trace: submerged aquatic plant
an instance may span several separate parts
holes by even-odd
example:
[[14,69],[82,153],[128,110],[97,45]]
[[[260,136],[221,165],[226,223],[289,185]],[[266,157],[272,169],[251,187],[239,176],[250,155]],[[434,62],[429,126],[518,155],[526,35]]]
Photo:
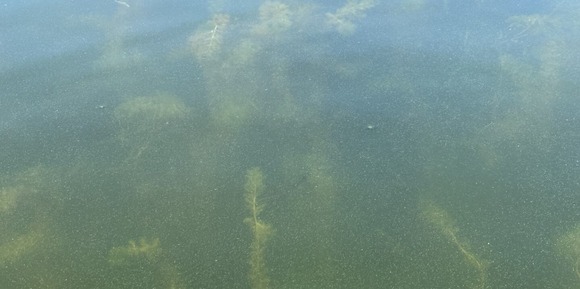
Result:
[[194,54],[198,60],[208,60],[214,57],[221,49],[224,33],[230,21],[229,15],[225,14],[215,14],[209,21],[195,32],[189,39],[189,44]]
[[572,269],[579,281],[580,279],[580,224],[573,229],[567,232],[558,238],[556,242],[556,248],[560,255],[567,259],[572,267]]
[[267,35],[276,34],[284,31],[291,27],[292,23],[291,17],[292,13],[289,8],[289,6],[283,3],[276,1],[267,1],[261,5],[259,9],[260,23],[252,28],[252,33],[260,35]]
[[348,0],[348,2],[343,6],[335,11],[335,13],[326,13],[326,23],[331,27],[335,29],[340,33],[344,35],[351,35],[356,29],[355,21],[366,16],[365,13],[367,10],[375,6],[377,2],[376,0]]

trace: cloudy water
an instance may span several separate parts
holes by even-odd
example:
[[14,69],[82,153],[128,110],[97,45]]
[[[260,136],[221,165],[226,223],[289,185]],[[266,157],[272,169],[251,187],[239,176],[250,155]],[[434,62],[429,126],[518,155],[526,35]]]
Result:
[[0,218],[0,288],[470,288],[577,288],[580,284],[580,117],[579,85],[580,3],[563,0],[518,2],[441,0],[247,1],[218,0],[200,1],[118,0],[86,1],[0,1]]

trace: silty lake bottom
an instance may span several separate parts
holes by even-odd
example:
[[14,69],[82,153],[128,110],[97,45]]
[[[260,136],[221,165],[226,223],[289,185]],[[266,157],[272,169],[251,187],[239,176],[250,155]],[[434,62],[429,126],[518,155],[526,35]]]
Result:
[[580,5],[572,1],[537,1],[529,5],[487,1],[358,0],[338,1],[248,1],[241,5],[232,0],[184,1],[111,1],[95,3],[43,2],[23,4],[3,2],[3,29],[0,46],[6,57],[0,61],[0,288],[550,288],[576,288],[580,287],[580,128],[579,73]]

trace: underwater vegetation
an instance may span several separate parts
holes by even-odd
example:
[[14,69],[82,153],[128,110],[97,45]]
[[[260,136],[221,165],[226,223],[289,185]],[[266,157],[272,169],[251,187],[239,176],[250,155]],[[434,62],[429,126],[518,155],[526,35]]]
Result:
[[455,221],[449,213],[432,201],[428,200],[423,200],[419,203],[422,218],[437,230],[454,245],[463,257],[466,263],[477,271],[477,282],[475,282],[474,288],[482,289],[486,287],[487,272],[488,262],[484,260],[473,252],[468,243],[458,237],[459,230]]
[[[152,84],[128,74],[119,80],[153,89],[118,87],[118,105],[111,110],[99,109],[112,131],[102,151],[79,151],[78,164],[51,164],[69,168],[63,171],[40,165],[21,172],[2,174],[0,188],[0,268],[0,288],[18,279],[30,282],[13,288],[42,288],[44,280],[38,272],[59,273],[54,284],[43,288],[384,288],[428,288],[432,279],[445,286],[482,289],[509,286],[493,262],[501,248],[483,253],[474,230],[488,230],[486,237],[497,232],[489,227],[503,226],[485,218],[471,227],[450,206],[442,206],[439,198],[427,199],[421,195],[440,184],[477,183],[480,191],[454,194],[442,189],[441,196],[469,206],[495,191],[501,182],[515,182],[513,176],[530,177],[526,173],[536,168],[548,175],[549,168],[531,165],[519,153],[531,159],[551,158],[560,123],[557,119],[557,105],[565,94],[563,75],[575,45],[547,34],[560,25],[557,13],[508,16],[506,26],[514,31],[513,40],[522,41],[541,35],[548,39],[521,54],[500,51],[494,56],[489,83],[461,74],[484,64],[462,63],[440,75],[450,60],[433,64],[423,52],[417,54],[401,43],[373,52],[384,56],[364,54],[371,49],[362,20],[382,3],[388,8],[400,5],[404,12],[426,13],[438,6],[423,0],[395,1],[386,4],[375,0],[345,0],[330,9],[320,4],[297,1],[260,1],[242,16],[226,9],[226,1],[211,1],[207,17],[187,24],[175,43],[181,44],[187,54],[155,69],[155,77],[166,71],[168,78]],[[98,60],[99,68],[119,70],[147,61],[134,51],[126,64],[119,60],[131,42],[122,26],[109,32],[109,41]],[[580,225],[555,237],[549,248],[558,253],[571,278],[580,280]],[[116,14],[111,27],[144,3],[136,1]],[[483,204],[472,218],[495,214],[495,206]],[[453,273],[450,281],[429,270],[433,264]],[[474,101],[474,112],[446,99]],[[575,148],[575,135],[558,135]],[[461,90],[460,81],[484,91]],[[454,261],[446,264],[429,256],[447,257]],[[409,41],[403,30],[395,41]],[[106,164],[110,153],[121,157]],[[493,173],[503,174],[500,178],[485,179]],[[349,35],[362,43],[349,43]],[[28,264],[43,264],[30,269]]]
[[[110,249],[107,258],[108,263],[119,272],[122,273],[122,277],[119,277],[124,286],[131,283],[133,278],[127,278],[131,275],[140,275],[135,273],[144,268],[153,272],[151,280],[149,284],[154,284],[160,288],[174,289],[185,288],[183,281],[177,268],[173,261],[164,256],[161,246],[159,238],[147,238],[141,237],[139,241],[129,240],[127,245],[123,246],[116,246]],[[142,282],[135,282],[136,285]]]
[[578,283],[580,280],[580,225],[579,225],[558,237],[555,244],[556,250],[570,265],[572,269],[572,272],[576,275]]
[[198,61],[207,61],[219,53],[222,45],[224,34],[230,22],[230,17],[226,14],[215,14],[206,24],[201,27],[190,37],[188,41],[192,51]]
[[2,177],[0,181],[0,233],[0,264],[6,264],[17,263],[28,256],[50,250],[57,246],[54,238],[52,214],[60,210],[60,203],[58,191],[58,179],[55,174],[44,166],[39,165],[11,175]]
[[252,168],[246,173],[245,194],[245,202],[251,215],[243,221],[251,228],[253,238],[251,243],[250,252],[250,271],[249,276],[251,288],[258,289],[263,289],[270,288],[270,280],[267,273],[268,272],[265,260],[265,250],[266,244],[273,233],[272,227],[260,219],[260,213],[264,210],[264,205],[259,199],[264,190],[263,175],[259,168]]
[[136,160],[149,150],[157,142],[163,139],[164,130],[175,126],[177,122],[183,121],[190,111],[183,102],[174,96],[166,94],[160,94],[152,96],[130,98],[114,109],[114,117],[119,127],[118,140],[131,150],[129,159]]
[[361,18],[365,17],[365,12],[369,9],[373,7],[377,4],[377,0],[348,0],[346,4],[337,10],[333,13],[326,13],[326,23],[341,34],[346,35],[350,35],[354,33],[356,29],[355,21]]
[[148,262],[156,262],[161,254],[160,242],[158,238],[150,239],[142,238],[137,242],[131,239],[126,246],[117,246],[110,249],[108,256],[108,262],[112,265],[117,266],[129,264],[131,262],[142,259]]
[[251,32],[260,36],[275,35],[283,32],[290,28],[293,24],[292,17],[292,12],[287,4],[277,1],[266,1],[259,7],[259,23],[251,28]]
[[142,130],[146,128],[152,129],[167,122],[182,118],[188,113],[188,109],[183,102],[174,96],[166,94],[160,94],[153,96],[132,98],[121,104],[114,110],[114,116],[119,123],[125,128],[129,128],[133,129]]

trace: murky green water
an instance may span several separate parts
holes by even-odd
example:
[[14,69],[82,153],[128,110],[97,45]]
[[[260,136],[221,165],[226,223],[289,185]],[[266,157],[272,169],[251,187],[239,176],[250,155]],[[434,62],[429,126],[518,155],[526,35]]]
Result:
[[0,42],[8,56],[0,62],[0,288],[528,288],[577,288],[580,283],[580,103],[578,99],[578,46],[580,6],[571,1],[545,1],[524,7],[496,1],[349,0],[338,3],[297,1],[197,2],[107,1],[90,6],[60,2],[28,4],[3,3],[6,27]]

